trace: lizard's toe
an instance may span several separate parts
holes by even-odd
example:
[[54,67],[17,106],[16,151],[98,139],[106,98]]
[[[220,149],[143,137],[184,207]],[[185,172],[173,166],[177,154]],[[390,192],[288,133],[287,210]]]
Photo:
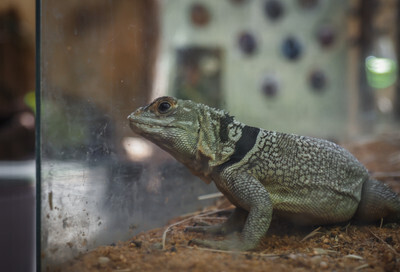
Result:
[[198,232],[212,234],[226,234],[227,232],[227,231],[224,225],[205,225],[201,226],[189,226],[185,228],[185,232]]
[[205,233],[207,230],[207,226],[188,226],[183,230],[186,232],[198,232]]
[[192,244],[209,248],[221,250],[233,250],[244,251],[248,249],[244,247],[245,245],[240,240],[235,238],[230,238],[232,239],[228,239],[220,241],[208,240],[194,239],[189,242],[189,244]]

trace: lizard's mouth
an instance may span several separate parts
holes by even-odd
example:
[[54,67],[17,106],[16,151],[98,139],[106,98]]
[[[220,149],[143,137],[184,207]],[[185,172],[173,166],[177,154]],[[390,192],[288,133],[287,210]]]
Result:
[[134,121],[130,120],[129,125],[132,130],[136,132],[142,132],[146,131],[150,129],[154,129],[156,128],[160,129],[164,127],[163,126],[152,124],[141,122]]
[[135,111],[134,113],[132,113],[126,118],[130,121],[129,122],[131,129],[135,129],[150,128],[160,128],[165,127],[161,124],[155,124],[154,122],[150,122],[145,120],[142,120],[142,118],[137,118],[139,117],[135,115]]
[[175,126],[174,125],[164,124],[160,124],[152,122],[152,123],[141,121],[140,121],[136,119],[129,119],[129,125],[131,129],[135,132],[149,133],[152,130],[157,130],[157,129],[161,130],[167,128],[175,128]]
[[165,129],[174,129],[185,130],[185,126],[181,124],[179,124],[172,122],[174,120],[159,120],[151,118],[144,118],[140,116],[135,115],[135,113],[130,114],[128,117],[130,129],[135,132],[143,135],[145,134],[148,135],[159,133],[163,133]]

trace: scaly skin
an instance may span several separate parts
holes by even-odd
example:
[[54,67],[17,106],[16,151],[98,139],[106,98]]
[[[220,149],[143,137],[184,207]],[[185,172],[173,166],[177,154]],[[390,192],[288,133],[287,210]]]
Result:
[[374,221],[383,218],[396,222],[400,222],[400,198],[386,186],[370,178],[364,166],[346,150],[335,144],[325,140],[270,131],[248,126],[239,122],[225,112],[187,100],[179,100],[172,97],[160,97],[147,106],[138,109],[128,117],[132,130],[161,147],[190,169],[192,173],[198,176],[207,183],[214,181],[217,187],[237,208],[228,221],[219,226],[195,227],[187,228],[192,231],[202,231],[227,234],[240,229],[241,234],[219,242],[195,240],[195,243],[213,248],[247,250],[255,248],[268,229],[273,212],[298,224],[323,224],[344,222],[353,218],[362,221]]

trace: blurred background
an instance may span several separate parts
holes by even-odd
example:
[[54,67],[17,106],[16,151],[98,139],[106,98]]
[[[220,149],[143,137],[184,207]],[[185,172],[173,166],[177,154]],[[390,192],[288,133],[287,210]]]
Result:
[[[36,147],[36,155],[41,159],[40,206],[38,213],[41,223],[40,236],[42,267],[51,268],[98,245],[112,243],[152,227],[163,225],[170,218],[209,205],[211,201],[198,200],[198,196],[216,191],[215,187],[206,186],[161,150],[130,132],[126,117],[135,109],[162,95],[171,95],[225,109],[245,123],[267,129],[325,138],[338,142],[361,142],[383,135],[396,138],[399,130],[400,102],[399,70],[400,4],[398,0],[220,0],[139,0],[133,1],[72,0],[68,1],[40,1],[40,69],[37,73],[41,88],[36,92],[40,97],[40,145]],[[0,3],[0,186],[1,243],[10,245],[13,250],[0,248],[2,256],[13,266],[22,247],[32,252],[34,235],[35,95],[35,0],[7,0]],[[34,259],[19,264],[33,267]]]
[[35,266],[35,154],[35,23],[35,1],[18,0],[0,1],[0,271],[32,271]]

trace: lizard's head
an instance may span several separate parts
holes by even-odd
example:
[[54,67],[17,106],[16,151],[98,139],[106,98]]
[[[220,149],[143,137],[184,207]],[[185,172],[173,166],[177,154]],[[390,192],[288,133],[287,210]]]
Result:
[[195,103],[187,100],[181,100],[171,97],[164,96],[156,99],[147,106],[139,108],[128,116],[130,126],[133,131],[151,141],[167,151],[176,157],[177,156],[184,160],[190,159],[196,151],[196,147],[198,140],[198,136],[199,124],[196,111]]

